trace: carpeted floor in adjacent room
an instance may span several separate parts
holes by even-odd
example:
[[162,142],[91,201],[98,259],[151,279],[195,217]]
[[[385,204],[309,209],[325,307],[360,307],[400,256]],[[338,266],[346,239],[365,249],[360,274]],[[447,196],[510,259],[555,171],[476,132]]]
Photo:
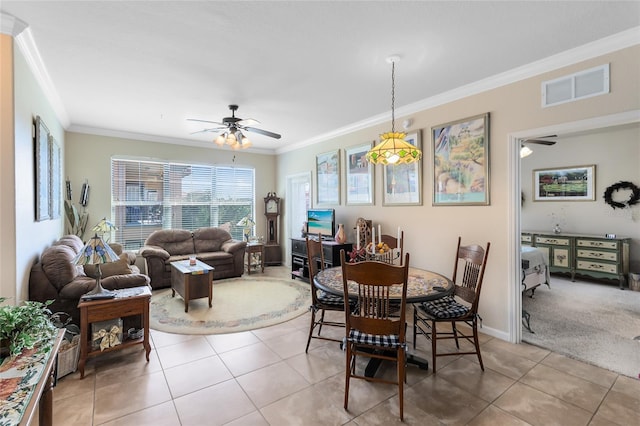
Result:
[[606,369],[635,378],[640,375],[640,305],[640,292],[619,289],[617,285],[586,281],[571,282],[570,279],[553,275],[551,281],[551,287],[541,286],[536,289],[534,298],[523,296],[523,308],[531,314],[530,324],[534,334],[523,328],[523,341],[527,342]]

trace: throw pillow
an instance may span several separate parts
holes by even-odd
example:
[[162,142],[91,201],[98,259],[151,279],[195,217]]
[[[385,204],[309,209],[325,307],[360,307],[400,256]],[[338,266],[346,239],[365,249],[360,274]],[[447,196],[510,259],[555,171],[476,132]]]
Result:
[[[102,278],[115,275],[122,275],[131,274],[132,272],[131,268],[129,267],[127,255],[123,253],[118,261],[109,263],[101,264],[100,267]],[[86,275],[90,277],[95,277],[96,269],[96,265],[84,265],[84,270]]]

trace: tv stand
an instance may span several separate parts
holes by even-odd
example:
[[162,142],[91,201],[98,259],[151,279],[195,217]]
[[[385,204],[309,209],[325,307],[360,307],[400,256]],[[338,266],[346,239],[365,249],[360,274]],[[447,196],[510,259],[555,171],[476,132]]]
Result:
[[[306,240],[301,238],[291,238],[291,249],[292,255],[291,262],[292,268],[291,275],[292,279],[298,278],[309,283],[309,266],[307,253]],[[344,249],[346,253],[352,251],[353,247],[352,243],[337,244],[334,239],[324,240],[322,242],[325,268],[328,268],[341,265],[340,260],[340,250]]]

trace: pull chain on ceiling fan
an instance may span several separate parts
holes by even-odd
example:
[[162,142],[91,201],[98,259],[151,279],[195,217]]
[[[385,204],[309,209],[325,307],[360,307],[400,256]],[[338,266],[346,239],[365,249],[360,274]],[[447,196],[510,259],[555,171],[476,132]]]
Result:
[[235,113],[238,109],[238,105],[231,105],[228,106],[232,113],[231,117],[226,117],[220,122],[196,119],[186,119],[191,121],[215,124],[217,127],[207,128],[190,134],[213,132],[218,133],[214,141],[217,145],[221,146],[225,144],[229,145],[233,149],[245,149],[251,146],[252,142],[248,138],[243,132],[251,132],[278,139],[282,138],[280,134],[275,133],[261,129],[252,126],[260,123],[256,120],[252,119],[243,119],[235,116]]

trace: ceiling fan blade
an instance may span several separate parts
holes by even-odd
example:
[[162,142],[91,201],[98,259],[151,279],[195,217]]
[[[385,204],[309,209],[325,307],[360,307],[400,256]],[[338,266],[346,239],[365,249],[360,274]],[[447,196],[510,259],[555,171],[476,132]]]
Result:
[[226,124],[218,122],[205,120],[196,119],[192,119],[188,118],[187,121],[191,121],[209,123],[214,124],[222,126],[226,126]]
[[277,139],[281,139],[281,135],[268,131],[257,128],[249,127],[243,127],[243,129],[252,132],[260,134]]
[[524,143],[528,143],[545,145],[550,146],[556,144],[556,141],[551,141],[536,139],[528,139],[524,141]]
[[246,118],[248,119],[243,119],[237,122],[237,124],[244,126],[249,126],[259,124],[261,123],[259,121],[252,118]]
[[190,134],[194,134],[212,132],[217,132],[219,133],[227,129],[225,128],[227,127],[222,128],[218,127],[214,128],[211,128],[205,129],[190,133]]

